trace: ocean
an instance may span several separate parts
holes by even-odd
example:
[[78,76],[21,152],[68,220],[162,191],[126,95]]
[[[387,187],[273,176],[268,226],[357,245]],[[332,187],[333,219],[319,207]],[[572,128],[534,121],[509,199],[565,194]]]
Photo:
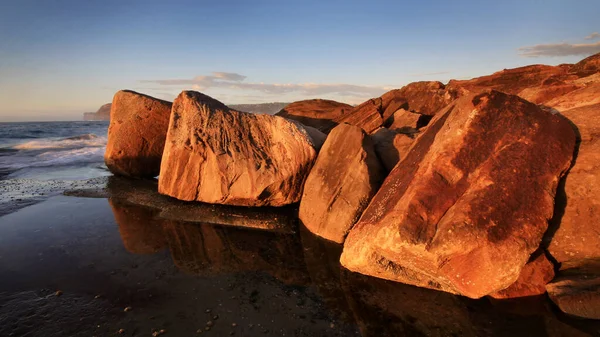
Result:
[[76,121],[74,122],[34,122],[12,123],[0,123],[0,180],[21,179],[50,180],[77,180],[94,178],[109,175],[103,160],[107,139],[108,121]]

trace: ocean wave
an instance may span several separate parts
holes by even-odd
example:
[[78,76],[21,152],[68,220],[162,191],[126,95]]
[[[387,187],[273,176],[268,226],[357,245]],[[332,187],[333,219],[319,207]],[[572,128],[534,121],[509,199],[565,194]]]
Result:
[[106,146],[107,139],[104,137],[100,137],[94,134],[84,134],[76,136],[58,139],[47,139],[31,141],[12,146],[13,149],[20,150],[40,150],[63,149],[75,148],[96,147],[102,147]]

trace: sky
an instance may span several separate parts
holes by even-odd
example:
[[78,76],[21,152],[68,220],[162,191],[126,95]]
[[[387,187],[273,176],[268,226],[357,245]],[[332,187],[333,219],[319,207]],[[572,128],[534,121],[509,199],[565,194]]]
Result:
[[0,0],[0,121],[81,120],[83,112],[95,111],[103,104],[110,102],[115,91],[129,89],[171,101],[183,90],[198,90],[228,104],[274,102],[286,102],[314,98],[325,98],[355,104],[415,81],[466,79],[524,65],[572,63],[600,51],[600,0],[523,0],[492,1],[482,0],[426,1],[328,1],[322,0],[278,1],[186,1]]

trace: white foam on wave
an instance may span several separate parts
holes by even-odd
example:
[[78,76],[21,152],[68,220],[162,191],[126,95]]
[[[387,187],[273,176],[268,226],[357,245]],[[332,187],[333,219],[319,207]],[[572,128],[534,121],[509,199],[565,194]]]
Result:
[[67,149],[87,147],[105,147],[107,142],[106,137],[100,137],[94,134],[86,134],[78,136],[59,139],[49,139],[30,141],[13,146],[12,147],[13,149],[22,150],[40,150],[63,149]]

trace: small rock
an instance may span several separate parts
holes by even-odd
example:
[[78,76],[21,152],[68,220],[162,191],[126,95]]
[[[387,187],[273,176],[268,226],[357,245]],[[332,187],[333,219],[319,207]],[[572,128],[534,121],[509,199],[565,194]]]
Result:
[[214,315],[213,318],[213,320],[216,320],[220,317],[218,315]]
[[198,334],[201,334],[203,331],[203,329],[199,329],[195,332]]
[[124,312],[128,312],[132,310],[132,307],[128,306],[129,307],[124,308]]
[[203,329],[206,331],[212,330],[211,329],[211,327],[209,326],[207,326]]
[[121,329],[118,330],[118,334],[122,334],[126,331],[125,330],[121,328]]
[[232,323],[231,325],[232,327],[236,327],[237,325],[237,323]]
[[60,296],[64,293],[60,290],[59,290],[55,292],[55,296]]
[[206,309],[205,312],[207,313],[211,313],[211,309]]
[[213,321],[208,321],[206,324],[206,326],[211,327],[215,324],[214,323]]

